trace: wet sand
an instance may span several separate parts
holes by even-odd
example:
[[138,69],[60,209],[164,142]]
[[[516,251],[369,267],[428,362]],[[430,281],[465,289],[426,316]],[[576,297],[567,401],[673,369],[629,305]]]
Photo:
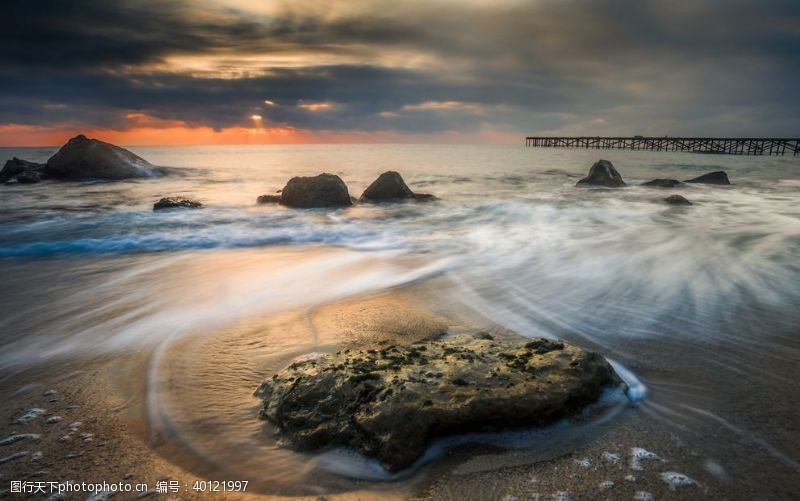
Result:
[[[1,438],[24,432],[41,436],[0,447],[2,458],[24,453],[0,466],[6,490],[11,480],[147,483],[153,490],[158,480],[178,480],[179,494],[143,494],[166,499],[202,499],[210,495],[192,491],[195,479],[250,480],[245,495],[214,493],[214,499],[265,498],[338,499],[792,499],[799,475],[790,457],[781,462],[769,444],[779,444],[781,450],[790,450],[800,434],[791,413],[797,408],[798,393],[780,395],[768,387],[758,395],[746,379],[718,381],[711,371],[698,369],[681,351],[697,349],[653,340],[631,341],[629,348],[640,354],[637,373],[656,382],[649,388],[655,397],[629,406],[611,418],[532,449],[503,450],[490,446],[460,446],[411,477],[394,482],[352,481],[319,470],[310,458],[267,444],[274,439],[256,418],[258,402],[251,394],[260,381],[298,354],[344,347],[412,342],[448,332],[496,328],[440,299],[430,283],[305,309],[243,319],[210,334],[185,337],[160,351],[147,349],[115,355],[69,360],[2,375]],[[749,437],[702,413],[710,404],[699,396],[697,410],[674,414],[675,406],[662,405],[672,390],[670,376],[698,375],[694,384],[726,385],[725,394],[742,394],[742,400],[717,402],[718,411],[737,412],[753,421],[770,415],[778,425],[770,437]],[[774,376],[792,378],[792,361],[781,365],[765,356]],[[32,408],[44,411],[23,425],[16,421]],[[657,353],[669,353],[670,364],[652,361]],[[691,407],[690,391],[680,390],[682,403]],[[114,499],[134,499],[136,494],[120,494]],[[87,499],[87,494],[65,496],[65,499]],[[684,484],[671,472],[691,477]],[[731,455],[750,454],[746,461]],[[762,471],[750,469],[760,463]]]

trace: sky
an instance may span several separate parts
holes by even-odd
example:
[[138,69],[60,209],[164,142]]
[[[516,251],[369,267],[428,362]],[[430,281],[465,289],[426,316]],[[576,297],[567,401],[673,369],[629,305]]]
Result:
[[78,133],[128,145],[341,142],[481,142],[522,143],[524,135],[800,136],[800,9],[796,0],[404,0],[400,1],[292,0],[4,0],[0,47],[0,146],[58,145]]

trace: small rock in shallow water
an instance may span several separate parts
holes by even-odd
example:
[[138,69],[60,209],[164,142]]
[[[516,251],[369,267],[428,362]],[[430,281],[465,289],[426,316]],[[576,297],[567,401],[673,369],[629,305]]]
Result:
[[262,195],[257,197],[257,204],[276,204],[280,203],[281,197],[280,195]]
[[[293,363],[262,384],[255,394],[265,401],[260,416],[272,422],[290,445],[308,451],[337,446],[353,448],[364,455],[377,458],[389,471],[396,471],[410,467],[423,455],[431,440],[446,436],[543,426],[575,413],[597,400],[606,386],[622,384],[604,357],[565,343],[543,340],[513,342],[477,339],[469,334],[448,339],[405,346],[389,346],[379,350],[347,350],[316,359]],[[489,378],[482,376],[491,373],[497,376]]]
[[15,182],[19,183],[34,182],[41,181],[44,175],[43,172],[45,165],[27,161],[14,157],[6,162],[2,170],[0,170],[0,183],[11,183]]
[[165,197],[156,202],[153,206],[154,211],[166,209],[186,208],[195,209],[202,208],[203,204],[196,200],[184,198],[172,197]]
[[671,490],[677,490],[678,488],[685,487],[695,486],[696,482],[688,476],[681,473],[675,472],[665,472],[661,474],[661,478],[664,482],[668,484]]
[[689,206],[693,205],[689,200],[684,197],[680,195],[672,195],[664,199],[667,204],[674,205],[684,205]]
[[710,184],[719,185],[729,185],[731,184],[727,175],[725,171],[716,171],[714,172],[707,173],[692,179],[686,180],[686,183]]

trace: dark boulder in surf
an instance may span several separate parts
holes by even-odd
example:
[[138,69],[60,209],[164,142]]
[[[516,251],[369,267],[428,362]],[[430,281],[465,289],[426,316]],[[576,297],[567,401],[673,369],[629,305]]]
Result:
[[605,387],[622,384],[603,356],[562,342],[543,339],[511,341],[499,341],[486,336],[461,335],[442,341],[430,341],[403,346],[387,346],[381,349],[346,350],[293,363],[262,384],[255,393],[264,403],[259,416],[273,423],[291,446],[304,452],[333,447],[347,447],[378,460],[389,471],[400,471],[413,465],[424,453],[432,439],[475,432],[490,432],[543,426],[576,413],[599,398]]
[[162,172],[142,158],[124,148],[119,147],[112,144],[79,135],[71,139],[56,152],[47,162],[45,169],[47,176],[54,179],[75,181],[92,179],[105,180],[116,180],[156,176]]
[[14,157],[6,162],[3,168],[0,172],[0,182],[5,183],[25,183],[29,184],[38,182],[42,180],[46,177],[43,172],[45,165],[24,160]]
[[289,180],[280,195],[280,203],[288,207],[304,208],[344,207],[353,205],[345,182],[338,176],[324,173],[311,177],[295,177]]
[[618,187],[627,186],[619,173],[610,161],[601,159],[591,166],[590,170],[588,175],[576,183],[576,186],[588,186]]
[[188,208],[193,209],[202,208],[203,204],[196,200],[186,198],[174,197],[165,197],[156,202],[153,206],[153,211],[168,209]]
[[725,171],[716,171],[714,172],[707,173],[692,179],[686,180],[686,183],[710,184],[717,185],[729,185],[731,184],[727,175]]
[[665,202],[671,205],[680,205],[689,206],[693,204],[690,201],[684,197],[680,195],[672,195],[664,199]]
[[642,183],[642,186],[661,188],[674,188],[683,186],[684,183],[678,180],[670,179],[658,178],[653,180]]
[[281,195],[268,195],[264,195],[258,196],[256,200],[257,204],[276,204],[280,203],[281,199]]
[[429,201],[438,199],[434,196],[429,194],[416,194],[408,187],[399,173],[394,171],[388,171],[381,174],[363,193],[359,201],[363,203],[370,203],[393,202],[408,200]]

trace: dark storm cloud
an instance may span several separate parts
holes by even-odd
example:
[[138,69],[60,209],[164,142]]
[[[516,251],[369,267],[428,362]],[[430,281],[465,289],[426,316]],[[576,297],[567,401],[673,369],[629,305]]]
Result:
[[[800,105],[792,95],[800,74],[800,13],[791,1],[730,1],[702,0],[689,4],[661,1],[591,1],[423,2],[340,4],[329,12],[317,3],[298,1],[268,13],[201,2],[131,1],[35,1],[7,1],[3,7],[9,21],[0,32],[0,124],[72,124],[77,127],[125,127],[124,115],[135,110],[159,118],[218,128],[245,123],[251,114],[263,114],[270,122],[311,129],[428,131],[494,129],[521,131],[557,130],[581,133],[729,134],[800,134]],[[207,61],[199,68],[171,67],[175,59]],[[333,104],[329,110],[312,111],[297,105],[324,101]],[[265,98],[278,106],[264,106]]]

